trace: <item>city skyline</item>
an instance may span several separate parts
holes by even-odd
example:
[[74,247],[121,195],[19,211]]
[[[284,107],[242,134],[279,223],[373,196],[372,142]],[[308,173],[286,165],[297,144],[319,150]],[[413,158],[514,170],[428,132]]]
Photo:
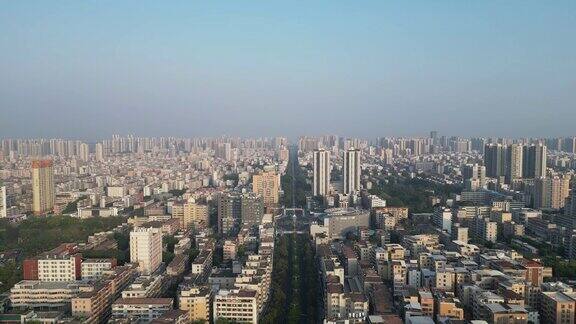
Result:
[[18,1],[3,2],[0,18],[0,323],[124,323],[229,324],[233,323],[416,324],[576,324],[576,41],[576,1],[377,1],[169,1]]
[[572,17],[576,9],[574,2],[561,1],[552,6],[538,1],[509,1],[505,3],[417,2],[397,4],[369,1],[359,5],[355,3],[298,2],[287,5],[264,3],[175,3],[165,6],[146,1],[111,5],[105,3],[66,1],[48,4],[20,1],[4,4],[0,17],[0,70],[0,137],[64,137],[97,138],[113,133],[147,133],[152,136],[212,136],[224,133],[245,136],[286,134],[292,138],[299,134],[348,132],[350,136],[413,135],[430,128],[461,136],[568,136],[576,117],[574,85],[576,67],[573,42],[567,42],[576,26]]

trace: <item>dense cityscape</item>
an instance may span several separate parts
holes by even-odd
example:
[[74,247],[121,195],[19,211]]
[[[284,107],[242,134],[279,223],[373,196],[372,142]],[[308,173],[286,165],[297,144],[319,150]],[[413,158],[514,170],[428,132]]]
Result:
[[115,136],[99,141],[56,139],[1,139],[0,147],[0,323],[409,323],[413,324],[442,323],[574,323],[576,315],[576,193],[574,187],[576,164],[576,137],[540,138],[462,138],[431,131],[427,136],[364,139],[338,136],[303,136],[291,141],[284,137],[262,138],[214,137],[195,138]]

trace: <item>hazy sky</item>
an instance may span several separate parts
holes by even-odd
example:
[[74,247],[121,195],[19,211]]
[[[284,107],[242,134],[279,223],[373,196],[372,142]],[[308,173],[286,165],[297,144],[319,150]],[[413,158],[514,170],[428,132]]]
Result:
[[389,0],[361,1],[101,1],[36,1],[12,0],[0,4],[0,137],[75,137],[93,139],[115,134],[195,136],[206,135],[294,135],[334,133],[353,136],[420,135],[436,128],[441,134],[501,136],[545,136],[576,135],[576,0],[393,1]]

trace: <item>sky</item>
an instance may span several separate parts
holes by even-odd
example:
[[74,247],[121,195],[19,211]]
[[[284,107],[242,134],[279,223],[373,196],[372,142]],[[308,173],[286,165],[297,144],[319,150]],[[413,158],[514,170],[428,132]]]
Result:
[[84,0],[34,1],[3,1],[0,7],[0,137],[50,137],[100,139],[117,133],[144,136],[289,136],[329,134],[365,137],[426,135],[431,129],[446,135],[527,137],[576,135],[576,1],[489,0],[479,1],[393,1],[389,0],[361,1],[215,1],[130,1]]

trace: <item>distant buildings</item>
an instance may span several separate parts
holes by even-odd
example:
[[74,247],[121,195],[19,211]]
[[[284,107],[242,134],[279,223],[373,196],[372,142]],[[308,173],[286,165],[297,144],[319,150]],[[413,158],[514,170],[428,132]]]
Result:
[[506,168],[506,147],[501,144],[487,144],[484,149],[484,161],[486,168],[486,176],[493,178],[497,178],[505,176]]
[[513,184],[516,180],[525,179],[532,179],[546,176],[547,150],[546,146],[540,143],[528,145],[516,144],[505,145],[498,143],[491,143],[485,145],[484,152],[484,161],[486,168],[486,175],[491,178],[502,179],[508,184]]
[[33,200],[32,209],[35,215],[40,215],[52,212],[54,208],[55,196],[55,189],[53,167],[53,162],[50,160],[34,160],[32,163],[32,180]]
[[105,157],[104,152],[103,144],[101,143],[97,143],[95,146],[95,157],[96,161],[101,162],[103,162]]
[[547,150],[546,146],[542,144],[535,144],[528,146],[524,146],[523,151],[523,178],[537,178],[546,176]]
[[89,156],[90,152],[89,149],[89,145],[85,143],[81,143],[79,147],[79,157],[81,161],[86,162],[89,160]]

